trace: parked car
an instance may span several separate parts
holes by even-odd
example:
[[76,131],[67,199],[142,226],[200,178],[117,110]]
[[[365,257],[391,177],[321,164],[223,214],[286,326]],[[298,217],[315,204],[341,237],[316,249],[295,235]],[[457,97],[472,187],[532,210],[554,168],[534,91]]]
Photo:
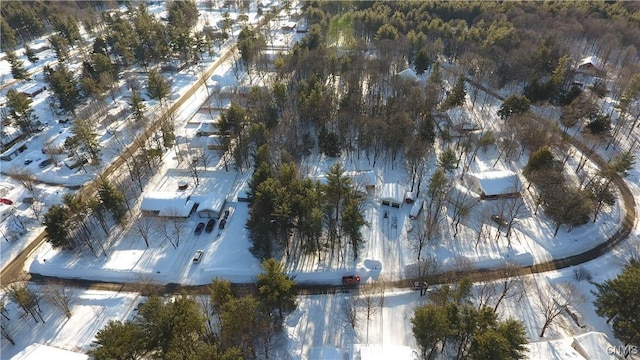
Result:
[[222,220],[221,218],[219,225],[219,229],[224,229],[226,224],[227,220],[223,218]]
[[196,235],[200,235],[205,227],[205,224],[203,222],[199,222],[196,227],[195,232]]
[[24,165],[28,165],[32,163],[34,161],[30,159],[26,159],[25,161],[24,159]]
[[351,286],[358,285],[360,282],[360,276],[358,275],[351,275],[347,276],[343,276],[342,279],[342,284],[345,286]]
[[5,198],[0,198],[0,203],[8,205],[12,205],[13,203],[13,201],[9,199]]
[[48,166],[53,163],[52,159],[46,159],[42,161],[39,165],[40,168],[44,168]]
[[67,118],[68,119],[61,119],[57,121],[61,124],[65,124],[69,122],[70,122],[71,119]]
[[203,251],[201,250],[197,250],[195,254],[193,259],[193,263],[195,264],[199,263],[203,255]]
[[503,227],[504,227],[508,226],[508,222],[505,219],[498,215],[492,215],[491,218],[494,222]]
[[207,233],[211,233],[213,231],[215,224],[215,219],[210,219],[207,223],[205,230]]
[[228,219],[228,218],[230,214],[230,210],[228,209],[227,208],[224,212],[223,219],[226,219],[224,220]]

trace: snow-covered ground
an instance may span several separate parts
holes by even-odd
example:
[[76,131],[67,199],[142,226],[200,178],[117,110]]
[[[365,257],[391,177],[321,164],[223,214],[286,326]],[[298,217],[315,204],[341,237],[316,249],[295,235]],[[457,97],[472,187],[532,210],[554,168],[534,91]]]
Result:
[[[28,266],[28,271],[45,275],[106,281],[133,282],[142,279],[159,283],[206,284],[217,276],[236,282],[252,282],[259,271],[258,261],[249,253],[250,243],[244,226],[248,215],[247,205],[236,201],[237,193],[243,189],[250,173],[224,172],[223,164],[216,158],[217,164],[203,173],[199,191],[211,191],[220,177],[234,177],[228,200],[233,213],[225,229],[199,235],[192,234],[196,224],[204,220],[194,215],[183,222],[181,243],[176,249],[156,231],[148,248],[133,227],[137,214],[125,229],[111,237],[105,253],[96,257],[54,250],[47,243],[36,252]],[[384,354],[393,351],[396,358],[414,358],[416,347],[409,322],[415,307],[425,301],[416,292],[387,289],[383,307],[368,320],[363,318],[361,306],[359,324],[353,330],[341,315],[343,301],[356,293],[299,297],[299,308],[286,318],[287,356],[296,359],[360,355],[364,358],[390,358]],[[472,268],[487,268],[512,263],[527,265],[582,252],[605,240],[616,231],[625,211],[619,202],[603,211],[596,222],[577,227],[570,231],[563,226],[555,237],[553,222],[540,212],[536,216],[529,200],[525,213],[514,228],[510,246],[494,224],[489,224],[486,239],[476,244],[476,234],[480,226],[479,214],[492,211],[489,201],[476,205],[455,238],[448,217],[442,239],[427,246],[425,253],[434,255],[445,269],[465,263]],[[339,284],[342,275],[359,273],[364,283],[382,279],[401,279],[415,261],[416,255],[410,240],[417,221],[409,219],[410,205],[397,209],[381,206],[378,200],[383,183],[409,183],[409,178],[400,162],[382,158],[374,169],[365,155],[341,160],[347,170],[374,170],[377,181],[376,191],[365,202],[365,215],[369,226],[362,231],[366,242],[356,262],[349,257],[320,262],[312,256],[287,263],[287,269],[299,282]],[[573,280],[573,268],[528,277],[533,289],[521,300],[508,299],[502,307],[505,315],[524,320],[531,344],[529,356],[536,359],[575,358],[577,351],[570,346],[574,339],[590,332],[604,333],[614,346],[618,344],[605,321],[596,315],[591,304],[593,284]],[[86,351],[97,331],[110,319],[127,319],[137,303],[137,295],[80,291],[69,321],[49,308],[46,324],[36,324],[33,329],[25,322],[13,322],[19,343],[13,347],[3,340],[1,358],[10,358],[34,342],[72,351]],[[2,173],[15,168],[31,170],[39,180],[69,186],[78,185],[94,177],[98,169],[89,166],[87,172],[54,165],[41,170],[36,166],[45,156],[40,152],[43,144],[64,133],[68,125],[57,124],[58,116],[49,109],[46,91],[34,99],[34,108],[41,121],[50,125],[44,131],[29,141],[29,149],[8,163],[2,162]],[[581,329],[565,314],[547,332],[544,339],[538,338],[541,322],[536,310],[539,297],[565,281],[575,283],[583,300],[574,304],[587,326]],[[640,231],[636,226],[628,242],[611,254],[582,265],[593,275],[593,281],[600,282],[613,277],[620,271],[623,256],[637,250]],[[197,112],[210,93],[202,86],[177,113],[182,127],[176,134],[186,136],[211,116]],[[173,189],[178,181],[192,179],[178,164],[174,152],[168,152],[162,167],[148,185],[149,190]],[[498,151],[491,149],[480,153],[468,171],[505,170],[519,171],[526,162],[526,155],[513,162],[497,161]],[[14,199],[14,206],[0,205],[0,211],[14,213],[19,218],[33,218],[32,210],[19,200],[29,195],[18,184],[3,175],[4,196]],[[6,265],[41,229],[35,220],[25,220],[25,234],[17,240],[0,241],[2,266]],[[218,68],[206,85],[211,90],[237,85],[237,79],[228,61]],[[302,166],[310,176],[321,176],[336,160],[312,155]],[[495,119],[500,103],[490,98],[481,109],[467,108],[471,119]],[[175,94],[181,94],[198,77],[199,70],[189,70],[172,77]],[[117,144],[105,129],[100,129],[106,164],[118,154]],[[65,188],[38,186],[47,205],[59,203]],[[636,164],[627,179],[639,204],[640,165]],[[288,46],[293,40],[293,34],[278,33],[274,46]],[[202,8],[203,20],[213,25],[222,16],[220,12],[209,13]],[[1,223],[4,232],[17,233],[10,219]],[[202,261],[195,265],[191,259],[197,250],[204,250]],[[116,127],[126,137],[126,121],[120,120]],[[10,73],[6,62],[0,62],[0,74]],[[124,89],[117,101],[125,105],[128,93]],[[215,108],[228,105],[211,100],[208,105]],[[160,14],[164,8],[156,6],[150,12]],[[214,59],[205,59],[200,66],[209,66]],[[567,168],[575,167],[577,159],[570,159]],[[34,354],[44,351],[35,347],[27,350]],[[604,156],[611,157],[614,153],[599,149]],[[596,359],[608,358],[606,354],[595,354]],[[25,167],[26,158],[34,161]],[[157,109],[149,105],[150,114]],[[464,116],[453,112],[452,117]],[[156,229],[163,225],[158,220]]]

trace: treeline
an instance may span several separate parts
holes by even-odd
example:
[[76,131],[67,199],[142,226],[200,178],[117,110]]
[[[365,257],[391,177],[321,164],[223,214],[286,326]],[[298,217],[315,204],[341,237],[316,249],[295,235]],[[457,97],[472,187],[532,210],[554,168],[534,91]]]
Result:
[[403,2],[360,2],[348,6],[339,2],[323,2],[311,3],[307,10],[311,22],[322,26],[323,31],[332,29],[335,22],[350,24],[351,29],[349,34],[356,41],[367,41],[393,38],[396,49],[412,63],[421,64],[421,69],[433,63],[440,54],[455,59],[470,73],[492,83],[498,87],[512,81],[534,81],[549,76],[563,55],[575,56],[589,47],[605,63],[611,62],[620,66],[630,65],[637,62],[637,45],[640,41],[640,9],[637,4],[614,2],[517,3],[473,2],[431,2],[425,3]]
[[155,295],[139,306],[133,320],[119,321],[112,321],[96,335],[97,348],[89,351],[89,355],[95,360],[128,359],[246,359],[269,358],[276,338],[281,332],[284,315],[296,309],[294,281],[285,274],[282,265],[273,258],[263,261],[263,273],[259,274],[256,283],[257,293],[241,295],[233,292],[230,281],[218,279],[213,280],[208,288],[210,294],[206,297],[195,297],[184,294],[168,300]]
[[316,254],[320,259],[327,250],[333,255],[337,252],[338,258],[345,258],[349,250],[355,260],[364,241],[360,227],[367,225],[361,209],[363,188],[358,189],[352,178],[346,175],[344,170],[340,164],[333,165],[326,174],[326,182],[322,183],[317,180],[302,178],[298,169],[292,161],[275,166],[268,158],[268,149],[265,145],[259,149],[255,159],[256,169],[250,182],[251,201],[250,214],[247,225],[252,243],[251,253],[260,258],[269,257],[284,250],[288,256],[298,257],[304,254]]

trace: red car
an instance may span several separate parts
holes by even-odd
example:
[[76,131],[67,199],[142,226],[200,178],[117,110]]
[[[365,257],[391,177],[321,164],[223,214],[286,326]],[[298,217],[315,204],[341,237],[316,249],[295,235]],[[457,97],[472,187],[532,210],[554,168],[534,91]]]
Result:
[[347,276],[343,276],[342,279],[342,284],[345,286],[349,286],[358,285],[360,282],[360,276],[358,275],[351,275]]
[[201,223],[198,223],[196,229],[195,228],[195,233],[196,235],[200,235],[205,227],[205,224],[203,222],[199,222]]
[[13,203],[13,201],[9,199],[5,198],[0,198],[0,203],[8,205],[12,205]]

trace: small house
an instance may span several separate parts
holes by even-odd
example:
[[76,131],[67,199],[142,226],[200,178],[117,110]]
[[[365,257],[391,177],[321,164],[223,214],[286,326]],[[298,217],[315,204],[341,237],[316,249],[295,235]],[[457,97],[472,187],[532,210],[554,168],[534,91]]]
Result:
[[382,205],[387,206],[398,208],[401,208],[404,201],[407,190],[405,186],[395,183],[385,183],[383,186],[380,198]]
[[509,171],[486,171],[488,172],[474,173],[467,174],[467,184],[470,189],[480,195],[480,200],[490,200],[502,198],[513,198],[521,196],[522,185],[518,176],[516,173]]
[[226,198],[224,194],[210,194],[203,199],[198,205],[197,209],[197,213],[200,218],[219,218],[222,211],[226,202]]
[[17,91],[22,94],[30,98],[33,98],[47,89],[44,85],[37,83],[29,83],[20,87]]
[[152,192],[147,192],[143,197],[140,208],[143,214],[159,216],[187,218],[195,210],[196,204],[189,198],[191,197],[181,192],[168,192],[154,191]]
[[415,220],[419,215],[422,211],[424,207],[424,200],[422,199],[417,199],[413,204],[413,205],[410,211],[410,216],[409,214],[410,219]]
[[0,160],[5,161],[10,161],[15,158],[21,153],[27,150],[27,146],[26,142],[20,142],[15,144],[0,155]]
[[590,75],[601,75],[604,71],[604,66],[598,58],[594,56],[591,56],[584,58],[579,61],[576,66],[577,71],[583,73]]

